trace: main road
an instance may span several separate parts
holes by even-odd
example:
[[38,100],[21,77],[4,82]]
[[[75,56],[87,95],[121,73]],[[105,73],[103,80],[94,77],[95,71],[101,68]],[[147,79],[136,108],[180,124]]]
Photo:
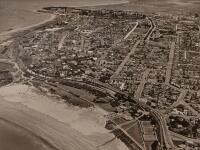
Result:
[[[136,102],[138,105],[146,110],[148,110],[154,117],[157,121],[160,128],[160,132],[162,141],[163,141],[163,145],[162,146],[167,148],[168,149],[173,149],[174,147],[173,143],[168,132],[167,126],[165,121],[162,116],[159,112],[153,109],[144,103],[140,102],[139,100],[132,97],[132,100]],[[137,47],[141,41],[139,39],[135,44],[130,53],[128,54],[124,60],[120,65],[114,75],[118,75],[127,61],[128,61],[130,56],[134,53]],[[107,89],[114,92],[118,91],[120,90],[113,88],[115,87],[111,87],[106,84],[99,81],[97,83],[95,80],[91,80],[94,82],[92,83],[87,82],[86,84],[94,84],[99,87],[104,87],[102,88]],[[151,28],[146,38],[147,39],[149,38],[155,28],[154,24],[153,23]],[[119,93],[129,96],[127,93],[121,92]],[[80,82],[82,83],[84,81],[74,81],[76,82]],[[152,21],[150,22],[152,23]],[[68,80],[67,78],[66,80]]]
[[[163,117],[158,111],[154,109],[142,102],[137,99],[136,99],[132,97],[132,101],[133,99],[138,105],[146,110],[148,110],[157,121],[160,128],[161,140],[162,142],[163,140],[163,142],[162,146],[167,148],[168,150],[172,150],[174,149],[174,145],[173,143],[167,127],[166,122]],[[100,86],[101,86],[106,89],[110,90],[114,92],[118,92],[127,96],[128,96],[128,94],[124,92],[119,91],[119,90],[114,88],[113,86],[111,89],[111,87],[104,83],[99,82],[101,81],[95,82],[95,80],[92,81],[94,82]],[[80,82],[82,82],[81,80]],[[89,84],[88,82],[87,84]]]
[[169,59],[167,67],[166,76],[165,84],[169,84],[171,75],[172,68],[173,64],[174,54],[175,46],[175,42],[172,42],[170,50]]
[[174,108],[180,104],[183,104],[184,103],[184,99],[187,93],[187,90],[181,90],[181,92],[176,102],[173,103],[165,112],[165,114],[167,114]]
[[113,43],[110,48],[98,59],[97,58],[97,63],[98,65],[101,61],[101,60],[105,59],[105,58],[107,55],[109,50],[114,49],[112,48],[116,47],[116,45],[122,42],[122,41],[127,39],[135,30],[139,24],[137,21],[136,24],[132,29],[131,31],[126,34],[124,38],[119,40],[115,42],[114,41],[114,45]]
[[129,61],[131,55],[135,53],[137,47],[141,41],[139,39],[135,44],[132,49],[126,56],[122,62],[114,73],[111,77],[112,78],[113,78],[119,75],[119,74],[123,68],[125,64]]
[[124,40],[128,38],[135,30],[139,24],[137,21],[136,24],[133,28],[124,38]]
[[135,99],[139,99],[140,98],[144,88],[146,82],[149,74],[150,73],[150,69],[148,69],[144,71],[142,78],[138,87],[135,93],[135,97],[134,95]]
[[[156,119],[160,129],[161,141],[162,147],[166,147],[168,150],[173,149],[174,149],[174,147],[173,143],[171,139],[171,136],[169,135],[166,123],[163,117],[158,111],[154,109],[142,102],[137,99],[136,99],[132,97],[132,100],[136,102],[141,108],[143,108],[151,113],[154,118]],[[101,86],[103,89],[107,89],[108,91],[112,91],[116,93],[117,92],[127,96],[130,96],[127,93],[120,91],[117,89],[111,86],[106,84],[99,81],[93,80],[91,79],[87,81],[80,81],[74,80],[74,82],[79,83],[84,83],[89,85],[96,86],[100,88]],[[64,79],[69,81],[73,82],[73,80],[69,79]]]
[[[143,41],[148,41],[153,32],[156,28],[156,27],[153,21],[149,18],[148,17],[149,22],[150,20],[151,26],[147,32],[142,40],[138,40],[134,45],[130,52],[128,53],[122,62],[118,67],[117,69],[111,77],[112,78],[117,77],[123,68],[125,64],[129,61],[131,55],[134,54],[139,44]],[[135,30],[136,27],[132,28]]]

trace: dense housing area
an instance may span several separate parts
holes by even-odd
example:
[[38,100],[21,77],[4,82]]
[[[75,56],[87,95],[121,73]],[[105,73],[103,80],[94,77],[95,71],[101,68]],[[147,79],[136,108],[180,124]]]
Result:
[[[33,85],[37,86],[41,85],[47,88],[51,93],[58,94],[69,103],[84,107],[98,106],[109,112],[106,128],[110,130],[128,146],[132,150],[146,150],[185,149],[200,150],[200,70],[200,33],[199,18],[196,16],[173,16],[169,14],[164,15],[156,14],[150,14],[146,15],[130,11],[119,11],[96,9],[80,9],[61,7],[48,7],[40,11],[44,12],[53,13],[58,16],[55,20],[27,34],[18,40],[10,48],[15,48],[14,53],[18,53],[17,61],[21,64],[25,79],[29,78]],[[12,79],[7,74],[8,81]],[[4,71],[3,75],[8,72]],[[4,47],[2,51],[8,47]]]

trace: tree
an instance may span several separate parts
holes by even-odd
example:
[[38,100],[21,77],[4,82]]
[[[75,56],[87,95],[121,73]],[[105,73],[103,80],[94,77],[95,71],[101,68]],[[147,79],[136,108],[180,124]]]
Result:
[[199,14],[195,13],[194,17],[195,15],[195,18],[197,18],[199,17]]

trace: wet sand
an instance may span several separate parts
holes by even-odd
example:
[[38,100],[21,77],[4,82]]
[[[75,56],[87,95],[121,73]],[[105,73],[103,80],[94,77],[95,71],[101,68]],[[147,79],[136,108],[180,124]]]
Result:
[[38,138],[33,135],[28,131],[24,129],[19,126],[12,124],[12,123],[5,120],[0,119],[0,149],[3,150],[10,150],[14,148],[16,150],[49,150],[53,149],[51,148],[46,144]]
[[[37,12],[37,10],[39,10],[43,8],[43,7],[54,6],[78,7],[90,6],[109,5],[120,4],[124,4],[130,2],[127,0],[76,0],[33,0],[35,1],[29,0],[0,0],[0,43],[2,43],[6,41],[12,37],[14,33],[18,33],[19,31],[23,31],[36,26],[40,25],[53,19],[53,15],[44,13]],[[17,36],[19,35],[14,35]]]
[[104,116],[106,112],[99,109],[100,108],[90,109],[85,109],[68,105],[60,99],[51,96],[47,96],[42,92],[35,88],[27,85],[19,84],[11,85],[0,88],[0,116],[5,119],[24,128],[29,131],[38,136],[38,138],[43,139],[52,145],[54,149],[71,150],[128,150],[126,146],[120,140],[116,139],[106,145],[102,145],[106,142],[114,138],[114,135],[104,128],[105,122],[106,120]]
[[10,31],[15,29],[24,27],[39,23],[49,18],[50,16],[49,14],[39,13],[35,11],[38,10],[44,7],[51,6],[58,6],[79,7],[86,6],[105,5],[118,4],[122,3],[126,3],[129,1],[127,0],[33,0],[35,1],[29,0],[0,0],[0,33],[7,31]]
[[175,4],[180,6],[184,6],[193,5],[193,2],[191,1],[187,1],[189,2],[185,1],[185,2],[181,0],[169,0],[169,3]]
[[[58,99],[49,97],[38,91],[38,89],[26,85],[19,84],[15,85],[11,85],[0,88],[0,118],[9,121],[7,122],[0,121],[0,139],[5,143],[1,145],[0,149],[7,149],[24,150],[28,147],[29,150],[34,149],[43,150],[47,149],[78,150],[128,150],[124,143],[117,139],[113,140],[105,145],[101,145],[114,138],[114,135],[104,128],[105,122],[104,114],[100,110],[94,109],[95,110],[77,108],[77,107],[67,105],[61,101],[58,104]],[[33,0],[35,1],[27,0],[0,0],[0,40],[10,37],[12,33],[27,29],[41,24],[54,18],[54,16],[47,14],[41,14],[34,11],[43,8],[41,7],[54,6],[75,6],[80,7],[80,6],[113,4],[120,3],[126,3],[126,0],[104,0],[100,1],[96,0],[87,0],[83,1],[77,0],[70,1],[64,0]],[[41,147],[38,148],[38,143]]]

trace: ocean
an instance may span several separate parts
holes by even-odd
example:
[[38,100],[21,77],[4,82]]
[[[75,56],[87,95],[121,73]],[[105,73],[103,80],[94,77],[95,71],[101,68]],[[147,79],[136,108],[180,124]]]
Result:
[[50,148],[42,142],[42,141],[31,134],[26,130],[10,123],[6,121],[0,119],[0,150],[48,150],[52,149]]
[[42,7],[53,6],[68,6],[77,7],[86,6],[101,5],[105,5],[122,3],[126,3],[129,1],[127,0],[0,0],[0,33],[13,30],[15,29],[33,25],[43,21],[49,18],[50,16],[49,14],[39,13],[35,11],[42,8]]
[[[74,7],[102,5],[107,5],[121,3],[125,3],[129,1],[125,0],[0,0],[0,33],[5,33],[9,31],[11,31],[15,29],[18,29],[36,24],[37,24],[49,18],[50,16],[49,14],[45,14],[36,12],[36,10],[49,6],[69,6]],[[48,150],[52,149],[50,148],[41,140],[26,130],[10,123],[0,119],[0,150]]]

